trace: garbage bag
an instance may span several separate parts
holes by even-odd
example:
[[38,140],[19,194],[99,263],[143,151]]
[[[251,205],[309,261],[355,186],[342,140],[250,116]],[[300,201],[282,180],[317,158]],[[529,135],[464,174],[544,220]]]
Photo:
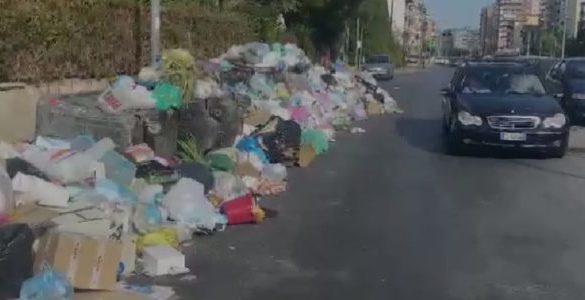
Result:
[[135,229],[140,233],[145,233],[153,231],[157,229],[161,226],[163,219],[163,215],[161,211],[157,205],[153,204],[146,204],[140,203],[134,208],[136,209],[133,216],[133,224]]
[[271,163],[282,163],[292,159],[294,160],[293,156],[294,150],[299,148],[301,141],[301,128],[299,124],[293,121],[289,121],[279,120],[274,132],[267,133],[262,135],[262,141],[265,147],[266,146],[269,159]]
[[55,207],[67,207],[70,196],[69,192],[65,187],[46,181],[34,176],[27,175],[20,173],[19,173],[13,178],[12,183],[14,191],[25,193],[31,196],[34,201],[38,201],[38,204]]
[[100,195],[104,197],[109,201],[113,202],[122,203],[134,204],[138,202],[138,198],[128,187],[120,185],[113,181],[108,179],[98,179],[95,184],[95,192]]
[[137,84],[132,77],[126,76],[119,76],[115,82],[98,97],[98,104],[100,108],[106,112],[113,113],[119,113],[127,109],[150,109],[155,108],[156,101],[153,97],[151,92],[144,86]]
[[258,64],[262,62],[264,56],[268,54],[271,50],[269,45],[264,43],[252,42],[254,43],[249,43],[245,45],[241,48],[236,50],[240,50],[241,52],[240,54],[247,63],[253,65]]
[[255,74],[250,79],[249,84],[253,91],[260,95],[262,97],[267,99],[271,99],[275,98],[276,94],[276,90],[274,84],[270,82],[266,76],[262,74]]
[[6,172],[3,167],[0,166],[0,215],[5,214],[10,214],[15,207],[15,203],[13,195],[12,181]]
[[204,185],[206,195],[214,187],[214,179],[213,175],[208,166],[198,163],[184,163],[180,165],[179,164],[178,169],[182,177],[191,178]]
[[173,228],[165,228],[145,234],[139,237],[136,244],[137,250],[141,252],[145,247],[167,245],[175,248],[179,248],[179,237],[177,231]]
[[34,235],[31,229],[26,224],[12,224],[0,227],[0,299],[5,299],[17,297],[21,287],[22,283],[33,275],[33,258],[32,247],[34,240]]
[[265,164],[269,162],[268,158],[265,152],[264,152],[257,139],[250,137],[246,137],[239,141],[236,147],[239,151],[244,152],[250,153],[254,154],[257,158],[259,158],[261,162]]
[[281,181],[286,179],[287,175],[287,170],[285,166],[281,164],[271,164],[264,166],[264,167],[261,173],[262,177],[269,180],[276,181]]
[[236,176],[230,173],[224,172],[214,172],[213,175],[215,179],[214,193],[218,196],[224,200],[231,200],[248,193],[248,189],[246,185],[239,176]]
[[168,211],[170,218],[182,224],[187,224],[197,228],[214,229],[216,222],[216,214],[215,209],[205,196],[204,191],[204,187],[201,183],[189,178],[182,178],[177,184],[173,186],[163,200],[163,205]]
[[206,156],[206,159],[209,163],[212,170],[222,171],[229,172],[233,172],[235,168],[236,164],[228,155],[220,153],[211,153]]
[[367,114],[365,109],[363,103],[359,103],[354,106],[353,107],[351,111],[351,116],[354,120],[359,121],[367,119]]
[[157,85],[153,92],[153,96],[156,100],[156,108],[161,111],[165,111],[171,109],[171,108],[178,109],[182,106],[182,93],[181,89],[171,84],[162,83]]
[[327,135],[323,131],[310,129],[302,132],[302,144],[310,144],[316,152],[318,154],[324,153],[328,150],[329,146]]
[[74,290],[72,286],[65,276],[65,275],[55,271],[46,265],[41,273],[29,279],[24,282],[20,291],[20,300],[68,300],[73,299]]

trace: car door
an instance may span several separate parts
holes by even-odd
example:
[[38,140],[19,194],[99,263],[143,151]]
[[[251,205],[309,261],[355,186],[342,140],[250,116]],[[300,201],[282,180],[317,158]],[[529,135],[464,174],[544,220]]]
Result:
[[559,62],[555,63],[548,73],[546,77],[546,82],[545,87],[550,95],[555,95],[563,92],[563,88],[562,81],[563,71],[567,64],[563,61]]

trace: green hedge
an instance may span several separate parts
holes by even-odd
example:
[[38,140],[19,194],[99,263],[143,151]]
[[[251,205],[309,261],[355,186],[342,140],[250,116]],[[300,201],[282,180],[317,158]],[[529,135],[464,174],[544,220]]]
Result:
[[[43,82],[72,77],[89,78],[105,78],[124,73],[135,74],[143,66],[148,64],[150,56],[149,44],[150,18],[148,8],[132,0],[0,0],[0,81]],[[164,5],[162,16],[162,35],[164,47],[170,48],[181,47],[189,49],[198,59],[219,55],[231,45],[241,43],[255,39],[251,26],[244,16],[213,11],[193,4]]]

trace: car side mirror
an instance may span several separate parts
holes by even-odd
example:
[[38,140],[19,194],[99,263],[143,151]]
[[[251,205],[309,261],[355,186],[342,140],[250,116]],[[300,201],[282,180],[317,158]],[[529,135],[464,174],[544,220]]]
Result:
[[558,81],[556,82],[561,81],[561,74],[558,70],[556,71],[551,71],[547,76],[549,80]]
[[442,89],[441,89],[440,93],[442,94],[440,95],[447,96],[451,96],[453,93],[451,89],[449,88],[444,88]]

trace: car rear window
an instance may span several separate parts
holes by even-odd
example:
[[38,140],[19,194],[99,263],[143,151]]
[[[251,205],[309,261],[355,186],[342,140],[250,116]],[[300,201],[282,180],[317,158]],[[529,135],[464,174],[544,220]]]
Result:
[[388,56],[372,56],[367,59],[367,63],[389,63],[390,61]]

